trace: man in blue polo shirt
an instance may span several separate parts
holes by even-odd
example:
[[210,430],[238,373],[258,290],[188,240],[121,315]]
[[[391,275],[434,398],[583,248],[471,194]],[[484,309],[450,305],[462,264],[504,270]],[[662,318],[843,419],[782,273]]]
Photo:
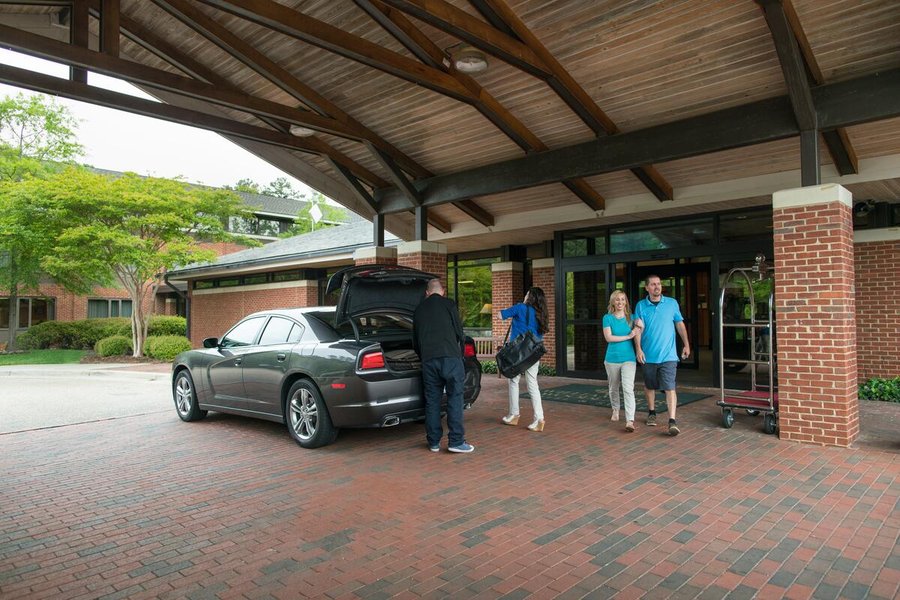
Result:
[[675,382],[677,365],[679,357],[676,352],[675,332],[681,337],[683,344],[681,359],[687,359],[690,354],[690,348],[687,331],[677,300],[662,295],[662,285],[659,275],[649,275],[646,280],[647,297],[636,304],[634,317],[635,331],[634,341],[637,361],[643,366],[643,370],[648,408],[647,426],[656,426],[655,395],[657,390],[665,391],[668,414],[668,434],[674,436],[680,432],[676,424],[676,414],[677,398]]

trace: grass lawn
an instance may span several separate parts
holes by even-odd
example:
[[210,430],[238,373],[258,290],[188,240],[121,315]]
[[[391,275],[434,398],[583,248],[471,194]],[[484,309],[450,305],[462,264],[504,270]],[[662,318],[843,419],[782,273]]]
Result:
[[26,352],[9,354],[0,354],[0,366],[35,364],[53,364],[78,363],[87,351],[83,350],[70,350],[35,350]]

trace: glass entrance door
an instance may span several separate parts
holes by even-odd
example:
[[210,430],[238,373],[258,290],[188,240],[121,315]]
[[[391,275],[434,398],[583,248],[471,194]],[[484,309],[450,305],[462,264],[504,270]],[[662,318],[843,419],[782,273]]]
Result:
[[[645,284],[647,276],[654,274],[660,276],[664,295],[672,297],[678,301],[692,348],[691,356],[679,363],[679,368],[700,370],[702,350],[711,347],[711,317],[709,301],[710,288],[709,261],[696,264],[646,265],[637,264],[634,270],[634,284],[633,297],[635,303],[646,296]],[[679,356],[683,345],[680,336],[676,336],[676,349]],[[711,360],[707,353],[706,359]]]
[[592,267],[588,270],[573,270],[565,272],[565,283],[562,296],[565,304],[563,347],[565,351],[566,371],[573,376],[598,377],[605,377],[603,362],[606,350],[606,344],[602,331],[602,318],[607,311],[608,295],[607,272],[605,268]]

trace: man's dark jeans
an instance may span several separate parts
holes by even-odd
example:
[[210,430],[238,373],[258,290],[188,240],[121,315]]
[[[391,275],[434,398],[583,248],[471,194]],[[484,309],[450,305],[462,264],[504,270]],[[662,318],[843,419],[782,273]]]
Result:
[[440,412],[444,389],[446,388],[448,400],[447,417],[449,446],[457,446],[465,442],[463,419],[463,394],[465,374],[463,359],[459,357],[444,357],[428,360],[422,364],[423,390],[425,398],[426,426],[426,438],[429,446],[438,446],[443,435]]

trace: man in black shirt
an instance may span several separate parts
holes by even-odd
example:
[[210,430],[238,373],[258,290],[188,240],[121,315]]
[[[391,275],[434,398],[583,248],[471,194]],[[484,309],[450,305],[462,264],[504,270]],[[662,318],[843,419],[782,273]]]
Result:
[[439,279],[432,279],[427,284],[425,297],[415,310],[413,320],[413,338],[414,348],[421,360],[426,416],[426,438],[430,451],[438,453],[443,432],[440,413],[441,402],[445,386],[448,399],[447,414],[448,436],[448,451],[458,453],[468,453],[474,451],[474,446],[466,442],[463,423],[463,394],[465,374],[463,356],[465,339],[456,303],[444,297],[444,289]]

